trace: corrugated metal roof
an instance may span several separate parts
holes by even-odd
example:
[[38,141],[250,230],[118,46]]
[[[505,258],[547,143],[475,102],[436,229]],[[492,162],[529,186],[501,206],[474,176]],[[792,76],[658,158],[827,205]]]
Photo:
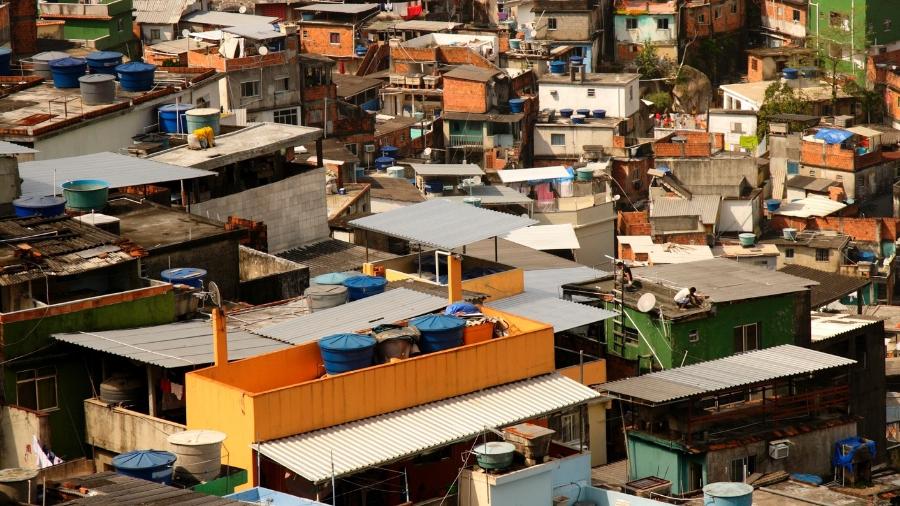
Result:
[[663,217],[694,216],[699,216],[704,225],[715,224],[717,221],[719,210],[719,204],[722,198],[718,195],[693,195],[690,200],[674,197],[665,197],[653,199],[650,204],[650,218]]
[[848,332],[860,329],[873,324],[878,324],[881,328],[883,325],[880,319],[871,316],[853,315],[842,313],[821,313],[813,312],[811,315],[811,338],[813,342],[818,342],[840,336]]
[[187,8],[195,3],[196,0],[133,0],[133,4],[135,17],[135,22],[139,24],[159,24],[174,25],[178,23]]
[[810,303],[813,308],[818,308],[840,299],[847,295],[853,294],[871,283],[869,278],[861,278],[823,271],[795,264],[784,266],[780,272],[810,280],[819,284],[811,287]]
[[37,150],[6,141],[0,141],[0,155],[32,154],[39,152]]
[[549,179],[570,178],[571,176],[564,166],[547,167],[520,169],[515,169],[501,170],[496,173],[503,183],[546,180]]
[[444,78],[450,78],[480,82],[487,82],[492,81],[493,77],[503,73],[498,69],[491,69],[479,67],[472,65],[461,65],[443,74]]
[[83,505],[87,506],[114,505],[173,505],[178,504],[196,506],[245,505],[240,501],[205,494],[188,489],[179,488],[111,472],[104,472],[86,476],[70,477],[66,479],[64,484],[56,484],[55,488],[66,488],[77,492],[85,490],[89,491],[86,495],[60,504],[68,506]]
[[256,40],[270,40],[285,37],[285,34],[278,31],[274,30],[271,24],[265,24],[261,25],[242,25],[223,28],[222,31],[245,38]]
[[474,437],[489,428],[500,428],[583,403],[599,397],[595,391],[557,373],[552,373],[386,414],[299,435],[284,438],[256,445],[261,454],[314,483],[331,479],[332,475],[341,476],[393,461]]
[[49,195],[54,193],[53,186],[54,177],[58,186],[67,181],[81,179],[99,179],[108,182],[111,188],[117,188],[158,183],[216,175],[212,172],[107,152],[79,156],[38,161],[23,162],[19,164],[20,175],[23,179],[22,193],[26,195]]
[[464,203],[466,198],[473,197],[481,199],[482,205],[512,205],[517,204],[526,206],[532,202],[531,198],[512,188],[501,186],[473,186],[468,189],[469,195],[439,197],[439,198],[459,203]]
[[414,20],[400,21],[393,25],[393,29],[400,30],[431,31],[435,32],[450,31],[463,24],[462,23],[442,21]]
[[542,292],[526,292],[514,296],[488,302],[487,306],[532,320],[549,324],[553,326],[555,332],[560,332],[608,319],[616,315],[617,313],[607,310],[561,299],[553,295]]
[[442,199],[434,199],[420,203],[365,217],[350,221],[350,225],[364,230],[368,230],[447,250],[452,250],[485,239],[500,236],[513,230],[535,224],[536,220],[498,212],[469,205],[452,202]]
[[562,295],[560,287],[567,284],[584,282],[604,277],[609,273],[584,266],[579,267],[527,270],[524,272],[525,288],[528,292],[541,292],[558,297]]
[[781,273],[747,263],[737,262],[724,257],[685,263],[660,265],[633,269],[636,277],[663,285],[675,290],[693,286],[713,303],[719,303],[805,291],[817,282]]
[[446,299],[403,288],[398,288],[339,306],[322,310],[284,322],[260,329],[256,332],[261,335],[294,344],[316,341],[323,337],[337,333],[358,331],[371,328],[379,325],[392,323],[435,311],[446,307],[448,303]]
[[217,11],[200,11],[191,13],[184,17],[184,21],[190,23],[225,27],[242,26],[258,26],[264,24],[271,24],[277,22],[279,18],[275,17]]
[[429,164],[409,163],[410,167],[420,176],[462,176],[467,177],[481,175],[485,174],[483,170],[475,164]]
[[580,244],[572,224],[566,223],[567,224],[549,225],[536,225],[515,230],[505,235],[505,239],[537,250],[580,249]]
[[654,404],[667,402],[771,380],[804,374],[831,368],[856,364],[853,360],[793,345],[784,345],[736,355],[728,357],[603,384],[600,390],[624,399],[638,399]]
[[846,204],[823,197],[817,196],[812,196],[787,203],[782,204],[780,208],[773,213],[788,216],[806,218],[811,216],[824,217],[834,213],[846,207]]
[[178,55],[189,52],[190,50],[205,49],[213,46],[214,44],[199,40],[193,39],[175,39],[177,40],[163,41],[148,47],[155,52],[174,55]]
[[378,4],[369,3],[355,4],[326,4],[317,4],[309,5],[298,8],[295,10],[311,12],[327,12],[334,13],[357,14],[366,12],[378,8]]
[[[213,342],[211,321],[193,320],[185,322],[123,330],[52,334],[55,339],[80,346],[125,357],[140,362],[167,368],[175,368],[209,364],[213,362]],[[228,344],[229,360],[235,360],[245,358],[289,347],[286,343],[240,330],[228,329]]]
[[801,175],[796,175],[786,181],[785,186],[795,188],[799,188],[816,192],[825,192],[829,187],[840,185],[835,180],[824,178],[819,178]]

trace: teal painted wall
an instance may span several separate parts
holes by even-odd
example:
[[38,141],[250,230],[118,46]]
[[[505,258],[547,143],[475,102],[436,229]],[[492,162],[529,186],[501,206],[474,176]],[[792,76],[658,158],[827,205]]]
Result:
[[672,494],[678,494],[688,492],[690,463],[695,462],[701,466],[703,483],[707,483],[705,457],[701,455],[690,455],[680,449],[676,443],[656,438],[648,434],[633,431],[628,433],[627,441],[629,453],[629,479],[633,480],[653,476],[672,481]]
[[34,320],[2,324],[3,341],[9,344],[3,347],[6,360],[13,360],[3,367],[4,393],[8,403],[16,403],[16,375],[18,371],[51,365],[56,367],[58,408],[48,414],[51,428],[51,449],[66,460],[83,456],[84,426],[83,400],[92,396],[93,391],[88,369],[87,353],[72,352],[73,348],[57,342],[49,336],[54,333],[119,329],[169,323],[175,320],[174,292],[170,292],[133,301]]
[[[626,19],[637,19],[637,27],[638,34],[636,43],[643,43],[644,41],[659,42],[670,41],[677,37],[677,27],[674,15],[646,15],[632,16],[620,14],[616,14],[614,18],[614,28],[616,36],[616,40],[622,41],[629,40],[634,40],[627,28]],[[668,22],[669,31],[662,30],[658,30],[658,19],[666,19]]]
[[[733,332],[736,326],[759,322],[761,326],[760,348],[766,348],[783,344],[795,343],[794,320],[796,297],[790,294],[778,296],[740,301],[732,304],[715,304],[715,313],[705,318],[691,321],[674,321],[666,319],[664,325],[656,313],[648,314],[625,308],[631,320],[626,318],[626,327],[640,330],[650,345],[641,339],[635,344],[627,344],[623,359],[636,360],[641,357],[641,369],[650,369],[651,345],[665,369],[728,356],[735,354]],[[612,338],[607,338],[607,350],[610,354],[617,355]],[[612,318],[605,321],[606,336],[612,336]],[[696,329],[700,339],[695,343],[690,342],[690,335]],[[612,309],[611,304],[607,304],[607,309]]]

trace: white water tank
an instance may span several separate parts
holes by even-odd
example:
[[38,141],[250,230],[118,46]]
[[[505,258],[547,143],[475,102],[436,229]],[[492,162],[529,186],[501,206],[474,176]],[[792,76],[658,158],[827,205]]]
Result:
[[168,440],[170,447],[177,457],[175,464],[175,473],[177,477],[186,478],[192,478],[202,483],[212,480],[219,476],[221,469],[221,451],[222,443],[226,437],[226,433],[210,430],[190,430],[169,435]]

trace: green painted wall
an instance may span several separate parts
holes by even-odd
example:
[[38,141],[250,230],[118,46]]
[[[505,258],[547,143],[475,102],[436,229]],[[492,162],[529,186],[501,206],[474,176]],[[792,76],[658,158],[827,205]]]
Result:
[[[831,41],[847,46],[856,56],[864,62],[866,49],[872,44],[885,44],[900,40],[900,11],[895,0],[819,0],[815,5],[811,5],[807,28],[813,44],[823,52],[827,51],[827,45]],[[843,14],[850,18],[849,30],[831,27],[831,12]],[[865,67],[853,69],[849,62],[843,62],[838,67],[840,71],[855,74],[859,80],[865,80]]]
[[113,19],[107,20],[69,18],[65,20],[64,37],[70,40],[90,40],[95,41],[95,45],[98,50],[118,50],[130,54],[137,54],[132,51],[123,51],[128,46],[134,45],[136,41],[133,31],[132,0],[103,1],[102,3],[107,5],[107,15]]
[[59,343],[50,337],[52,333],[120,329],[169,323],[175,320],[174,292],[163,294],[128,302],[35,320],[2,324],[3,341],[10,344],[4,346],[5,359],[13,361],[3,366],[4,394],[9,403],[16,403],[16,373],[22,370],[53,365],[57,370],[57,385],[58,409],[49,413],[53,451],[65,459],[83,456],[84,426],[83,400],[94,395],[85,354],[72,351],[72,347]]
[[653,476],[672,481],[672,493],[677,494],[689,492],[689,471],[691,462],[701,465],[703,483],[707,483],[705,457],[701,455],[690,455],[683,451],[677,443],[660,439],[644,433],[633,431],[628,433],[627,441],[629,453],[629,478],[633,480]]
[[[730,304],[715,304],[715,313],[704,318],[690,321],[674,321],[666,319],[664,325],[656,313],[642,313],[626,307],[626,327],[639,330],[650,344],[641,339],[636,344],[626,344],[624,358],[630,360],[641,360],[640,367],[645,370],[650,370],[652,354],[651,345],[665,369],[728,356],[735,354],[733,332],[735,326],[761,322],[760,348],[766,348],[783,344],[795,343],[794,318],[796,298],[790,295],[745,300]],[[607,339],[607,351],[614,355],[623,355],[616,352],[614,341],[611,337]],[[608,318],[605,323],[607,336],[612,336],[613,320]],[[690,342],[690,334],[696,330],[700,339],[696,342]],[[607,304],[607,308],[612,310],[612,304]]]

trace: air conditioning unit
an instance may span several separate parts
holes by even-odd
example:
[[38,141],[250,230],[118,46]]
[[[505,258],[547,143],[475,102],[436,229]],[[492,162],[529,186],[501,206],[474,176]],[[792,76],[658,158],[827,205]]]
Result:
[[366,144],[364,147],[364,151],[367,153],[371,153],[376,151],[376,148],[374,144]]
[[783,459],[787,458],[789,456],[790,440],[776,440],[769,443],[768,451],[771,458],[776,460]]

